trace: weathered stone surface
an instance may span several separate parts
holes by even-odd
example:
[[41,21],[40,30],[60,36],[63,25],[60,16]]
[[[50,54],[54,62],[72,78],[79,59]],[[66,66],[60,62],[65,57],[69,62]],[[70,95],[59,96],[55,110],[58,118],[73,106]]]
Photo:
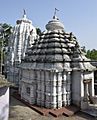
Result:
[[31,46],[32,46],[32,44],[36,38],[37,36],[36,32],[36,28],[32,25],[32,21],[28,19],[27,18],[25,13],[22,18],[16,21],[16,26],[14,27],[13,28],[12,34],[10,38],[9,45],[9,49],[7,59],[7,67],[6,65],[7,69],[6,67],[7,71],[6,70],[7,74],[7,79],[12,82],[14,82],[17,86],[19,83],[19,64],[20,64],[22,59],[24,58],[27,51],[27,48]]
[[[29,102],[29,103],[48,108],[53,108],[55,109],[64,107],[62,106],[67,106],[71,105],[71,101],[79,107],[82,108],[81,104],[84,104],[84,99],[87,99],[88,93],[90,96],[94,96],[94,82],[93,71],[96,69],[90,63],[90,62],[85,56],[81,50],[81,49],[75,36],[71,33],[66,33],[64,29],[64,26],[55,15],[52,20],[48,22],[47,26],[46,24],[46,29],[35,42],[34,42],[32,47],[28,50],[26,55],[22,62],[21,67],[21,75],[20,88],[21,98]],[[83,81],[86,81],[87,79],[87,84]]]

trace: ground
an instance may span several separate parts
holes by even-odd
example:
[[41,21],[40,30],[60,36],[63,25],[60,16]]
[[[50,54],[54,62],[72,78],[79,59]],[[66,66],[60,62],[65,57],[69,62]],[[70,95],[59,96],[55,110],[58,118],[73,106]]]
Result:
[[76,113],[74,116],[70,117],[68,117],[64,116],[64,115],[57,118],[54,117],[50,115],[48,116],[43,116],[31,109],[24,104],[17,100],[11,96],[10,99],[10,109],[9,120],[97,120],[97,118],[95,118],[86,114],[85,114],[81,112]]

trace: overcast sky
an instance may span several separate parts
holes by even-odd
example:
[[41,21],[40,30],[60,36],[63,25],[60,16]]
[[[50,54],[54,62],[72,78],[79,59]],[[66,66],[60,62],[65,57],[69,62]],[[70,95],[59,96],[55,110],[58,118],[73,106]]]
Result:
[[14,26],[16,24],[16,20],[21,18],[23,14],[23,9],[25,9],[27,14],[27,16],[31,21],[32,19],[33,24],[35,27],[39,27],[40,29],[45,30],[45,26],[49,20],[51,20],[54,13],[54,9],[56,8],[60,10],[59,11],[57,14],[57,16],[64,25],[65,27],[65,31],[68,32],[73,32],[78,39],[80,46],[85,46],[87,50],[88,49],[97,49],[97,0],[1,0],[0,3],[0,21],[1,23],[5,23],[5,22]]

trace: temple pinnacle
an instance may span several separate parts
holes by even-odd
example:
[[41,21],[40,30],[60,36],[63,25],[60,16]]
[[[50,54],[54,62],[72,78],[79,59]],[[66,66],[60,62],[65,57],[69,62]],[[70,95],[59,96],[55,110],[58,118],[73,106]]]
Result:
[[24,15],[26,15],[26,13],[25,9],[23,9]]
[[57,18],[56,17],[57,10],[58,11],[59,11],[56,7],[55,9],[53,19]]
[[23,18],[26,18],[26,12],[24,8],[23,11]]

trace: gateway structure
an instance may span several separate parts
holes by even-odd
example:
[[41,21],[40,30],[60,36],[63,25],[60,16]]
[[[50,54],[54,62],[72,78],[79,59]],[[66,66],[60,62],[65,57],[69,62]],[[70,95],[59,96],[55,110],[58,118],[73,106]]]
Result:
[[63,106],[67,106],[73,103],[79,106],[80,107],[86,106],[86,101],[89,101],[88,96],[93,97],[94,97],[94,79],[93,75],[95,68],[90,63],[81,50],[76,38],[72,33],[68,33],[64,31],[64,26],[55,15],[52,20],[48,22],[46,26],[46,30],[40,35],[40,38],[35,41],[31,49],[28,50],[27,54],[22,62],[21,67],[21,78],[19,88],[21,96],[21,98],[28,102],[32,104],[34,104],[48,108],[62,108]]
[[21,62],[21,58],[22,60],[25,56],[25,52],[26,53],[28,47],[32,45],[32,44],[36,38],[37,34],[36,36],[36,28],[32,26],[32,21],[28,19],[27,19],[25,11],[24,10],[24,14],[22,18],[22,19],[16,21],[17,24],[16,25],[13,29],[12,34],[10,38],[9,45],[9,49],[7,59],[8,59],[7,62],[7,79],[12,82],[13,82],[17,85],[18,85],[19,77],[19,69],[18,67]]

